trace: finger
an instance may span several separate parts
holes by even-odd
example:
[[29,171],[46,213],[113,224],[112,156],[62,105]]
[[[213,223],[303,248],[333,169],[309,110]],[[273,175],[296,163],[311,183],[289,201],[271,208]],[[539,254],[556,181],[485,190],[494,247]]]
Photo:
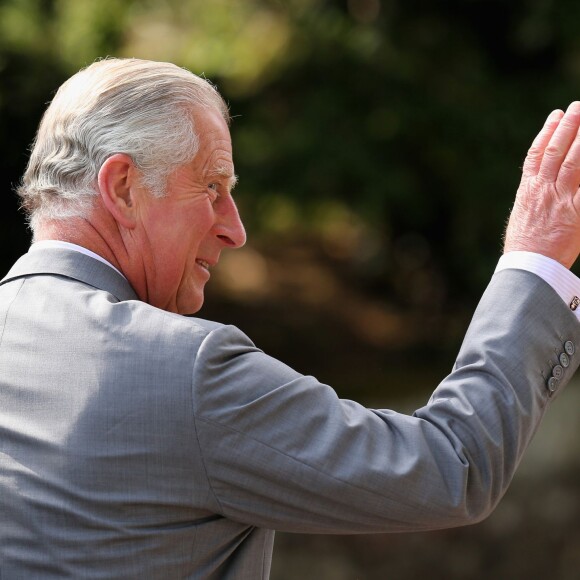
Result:
[[529,177],[535,176],[538,174],[544,153],[544,151],[564,114],[562,110],[554,110],[548,117],[542,129],[533,142],[529,150],[523,166],[523,177]]
[[568,108],[553,134],[547,147],[546,148],[542,159],[538,176],[542,179],[549,182],[555,182],[560,171],[561,165],[567,154],[569,149],[575,138],[580,125],[580,102],[577,101],[572,103]]
[[558,191],[562,193],[568,192],[573,195],[577,192],[580,185],[580,129],[576,135],[571,145],[561,166],[556,183]]

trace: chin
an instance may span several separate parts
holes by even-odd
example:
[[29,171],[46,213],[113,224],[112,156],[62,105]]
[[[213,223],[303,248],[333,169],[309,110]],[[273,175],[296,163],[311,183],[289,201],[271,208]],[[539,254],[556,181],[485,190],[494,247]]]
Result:
[[177,305],[177,313],[187,316],[192,316],[196,314],[200,310],[203,305],[204,299],[203,295],[201,296],[192,297],[188,300],[178,300]]

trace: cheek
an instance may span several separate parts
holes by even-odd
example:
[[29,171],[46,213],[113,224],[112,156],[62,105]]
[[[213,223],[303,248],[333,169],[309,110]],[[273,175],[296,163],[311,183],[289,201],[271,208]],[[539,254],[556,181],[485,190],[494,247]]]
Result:
[[193,254],[191,258],[200,257],[209,257],[207,256],[197,256],[199,249],[207,246],[206,242],[211,239],[213,227],[215,223],[215,217],[210,205],[210,211],[205,210],[198,213],[194,216],[188,224],[187,231],[183,233],[183,237],[181,243],[186,246],[188,253]]
[[208,201],[201,207],[199,207],[197,213],[196,211],[192,217],[191,225],[201,239],[212,229],[212,228],[216,220],[214,209],[208,199]]
[[156,262],[158,271],[164,279],[162,283],[166,286],[188,286],[187,278],[191,277],[194,273],[195,263],[200,246],[205,238],[209,235],[215,220],[213,209],[209,203],[197,203],[189,205],[174,206],[162,208],[164,210],[151,217],[150,226],[154,233],[155,240],[151,240],[152,250]]
[[166,235],[171,241],[175,256],[184,256],[195,250],[209,233],[214,223],[214,217],[211,205],[209,210],[205,207],[197,205],[197,207],[177,213],[173,217],[166,225]]

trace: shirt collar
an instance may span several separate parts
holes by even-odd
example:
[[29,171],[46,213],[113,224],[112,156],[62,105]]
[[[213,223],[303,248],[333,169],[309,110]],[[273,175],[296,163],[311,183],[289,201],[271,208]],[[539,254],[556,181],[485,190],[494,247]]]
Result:
[[108,261],[101,256],[79,245],[72,243],[59,240],[40,240],[42,241],[35,242],[30,246],[29,251],[30,252],[42,249],[51,248],[59,248],[72,250],[91,257],[105,264],[114,270],[122,276],[125,277],[119,270]]

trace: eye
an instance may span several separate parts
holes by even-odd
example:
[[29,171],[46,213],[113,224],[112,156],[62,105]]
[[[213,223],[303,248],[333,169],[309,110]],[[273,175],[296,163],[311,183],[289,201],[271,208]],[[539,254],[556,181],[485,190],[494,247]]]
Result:
[[210,191],[209,196],[213,204],[216,201],[219,196],[219,184],[217,183],[211,183],[207,186]]

